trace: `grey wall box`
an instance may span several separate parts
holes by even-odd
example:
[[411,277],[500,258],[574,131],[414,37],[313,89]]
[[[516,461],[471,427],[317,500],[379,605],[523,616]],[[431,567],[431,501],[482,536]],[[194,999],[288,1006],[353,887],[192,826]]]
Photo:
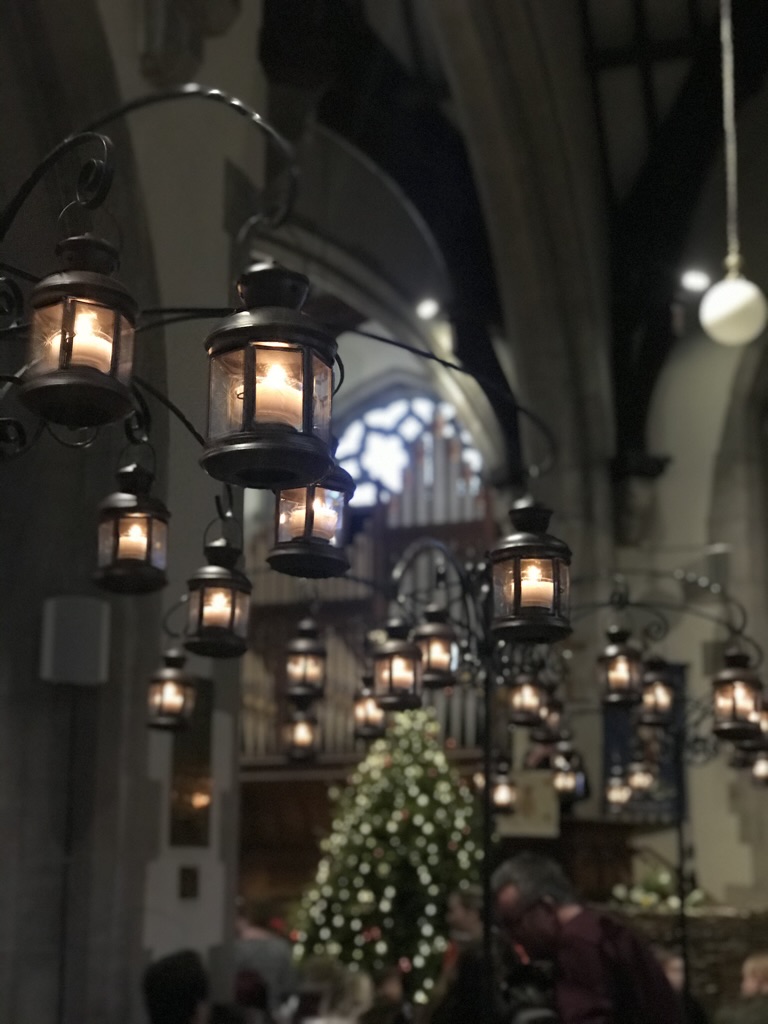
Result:
[[103,684],[107,681],[109,669],[110,627],[110,606],[106,601],[95,597],[66,595],[48,598],[43,602],[43,612],[40,666],[40,677],[44,682],[73,684],[90,686]]

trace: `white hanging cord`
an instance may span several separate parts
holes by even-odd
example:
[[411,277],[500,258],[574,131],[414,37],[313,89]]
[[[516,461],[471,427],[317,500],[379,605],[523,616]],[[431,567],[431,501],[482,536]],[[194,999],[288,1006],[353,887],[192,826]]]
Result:
[[720,0],[720,32],[722,63],[723,120],[725,149],[727,253],[725,264],[727,276],[738,276],[741,271],[741,261],[738,219],[738,175],[734,72],[734,57],[732,15],[732,0]]

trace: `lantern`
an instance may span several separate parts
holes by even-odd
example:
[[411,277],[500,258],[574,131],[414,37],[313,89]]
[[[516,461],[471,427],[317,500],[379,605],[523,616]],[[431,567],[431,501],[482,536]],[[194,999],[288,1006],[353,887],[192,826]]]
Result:
[[196,693],[195,688],[195,678],[182,670],[186,660],[183,653],[177,650],[167,650],[163,656],[163,664],[152,677],[148,689],[148,727],[167,730],[179,730],[187,725],[194,710]]
[[668,666],[662,658],[648,658],[645,663],[645,670],[642,681],[640,705],[638,719],[640,725],[654,727],[663,727],[669,724],[672,719],[675,694],[673,683],[670,678]]
[[628,705],[637,703],[641,698],[641,686],[643,678],[642,652],[628,642],[630,635],[629,631],[613,625],[607,632],[608,643],[598,660],[598,676],[602,686],[603,700],[607,704]]
[[569,737],[558,742],[551,765],[553,773],[552,780],[553,787],[558,797],[562,810],[569,810],[575,803],[588,798],[588,785],[582,757],[574,748]]
[[509,774],[509,765],[505,762],[499,761],[491,781],[491,806],[494,814],[513,814],[516,808],[517,796],[516,784]]
[[527,673],[520,673],[508,688],[508,719],[511,724],[527,727],[536,725],[541,723],[543,709],[546,705],[548,697],[548,691],[538,680],[535,676]]
[[388,625],[387,639],[372,650],[374,682],[374,694],[379,707],[388,711],[416,709],[421,706],[421,649],[408,639],[408,626],[400,620],[391,620]]
[[768,751],[761,751],[755,757],[752,766],[752,778],[755,783],[761,785],[768,785]]
[[515,641],[548,643],[565,637],[571,630],[569,619],[570,551],[566,544],[547,533],[551,511],[527,498],[515,504],[509,515],[515,532],[501,541],[489,554],[492,565],[494,616],[490,627],[497,638]]
[[329,445],[336,341],[326,330],[300,311],[310,287],[306,277],[268,262],[254,264],[241,276],[237,289],[246,309],[227,319],[210,334],[205,342],[209,357],[209,395],[207,441],[201,464],[216,479],[247,487],[272,489],[300,488],[322,479],[334,464]]
[[19,393],[22,400],[32,411],[46,420],[74,428],[98,426],[125,418],[134,407],[130,390],[136,305],[126,288],[111,276],[118,266],[118,252],[105,241],[86,235],[67,239],[57,245],[57,253],[63,256],[64,270],[43,279],[33,288],[30,299],[33,312],[30,333],[30,358]]
[[354,698],[354,738],[370,741],[383,737],[386,731],[385,712],[378,706],[371,686],[373,677],[364,677],[362,687],[356,694]]
[[167,530],[170,513],[162,502],[148,493],[154,478],[150,471],[136,464],[122,466],[117,475],[120,490],[108,496],[99,506],[97,571],[93,579],[99,587],[119,593],[145,593],[157,590],[166,585],[167,547]]
[[455,681],[454,674],[458,666],[459,650],[456,634],[449,622],[447,608],[436,604],[428,605],[424,613],[426,621],[411,632],[411,639],[421,651],[422,676],[422,684],[425,689],[441,689],[452,685]]
[[613,813],[618,813],[628,804],[632,796],[632,790],[628,783],[621,765],[614,765],[606,782],[605,797],[608,810]]
[[319,745],[319,728],[317,719],[313,713],[307,709],[295,711],[284,727],[285,745],[286,754],[290,760],[299,761],[305,761],[314,759],[318,753]]
[[655,787],[657,780],[657,774],[656,770],[652,764],[646,760],[641,758],[634,758],[627,767],[626,781],[633,794],[640,795],[648,793]]
[[760,735],[759,714],[760,709],[762,685],[756,673],[750,668],[748,655],[734,649],[725,653],[725,666],[713,679],[713,733],[719,738],[734,741],[745,741]]
[[563,703],[560,699],[548,696],[541,709],[539,722],[535,725],[530,734],[531,742],[539,744],[550,744],[558,742],[562,737]]
[[207,564],[198,570],[188,581],[187,625],[184,646],[194,653],[215,658],[239,657],[246,651],[251,587],[248,578],[235,567],[241,553],[240,549],[223,538],[205,546]]
[[286,694],[289,700],[299,701],[321,699],[325,688],[327,654],[325,646],[320,638],[318,626],[312,618],[306,618],[299,623],[297,635],[286,646],[286,675],[287,685]]
[[275,507],[275,542],[267,557],[268,564],[280,573],[307,578],[327,578],[340,576],[349,570],[349,560],[345,550],[348,533],[348,504],[356,488],[350,474],[336,464],[333,469],[318,483],[303,487],[277,491]]

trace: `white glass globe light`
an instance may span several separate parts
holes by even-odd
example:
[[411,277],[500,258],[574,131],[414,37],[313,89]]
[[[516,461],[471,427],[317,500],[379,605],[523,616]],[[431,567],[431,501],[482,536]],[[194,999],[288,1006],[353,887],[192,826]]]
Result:
[[761,334],[768,319],[768,305],[761,289],[752,282],[741,276],[727,276],[709,289],[702,299],[699,310],[699,318],[703,329],[712,340],[724,345],[736,346],[748,344]]

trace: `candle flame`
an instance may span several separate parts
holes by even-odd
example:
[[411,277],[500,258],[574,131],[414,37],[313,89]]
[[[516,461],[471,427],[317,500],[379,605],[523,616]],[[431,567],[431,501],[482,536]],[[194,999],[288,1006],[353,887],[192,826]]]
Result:
[[283,365],[279,363],[272,363],[269,368],[264,378],[264,383],[274,387],[284,387],[287,383],[287,376],[286,371]]
[[522,574],[522,579],[532,582],[540,582],[542,579],[542,571],[539,565],[528,565]]

